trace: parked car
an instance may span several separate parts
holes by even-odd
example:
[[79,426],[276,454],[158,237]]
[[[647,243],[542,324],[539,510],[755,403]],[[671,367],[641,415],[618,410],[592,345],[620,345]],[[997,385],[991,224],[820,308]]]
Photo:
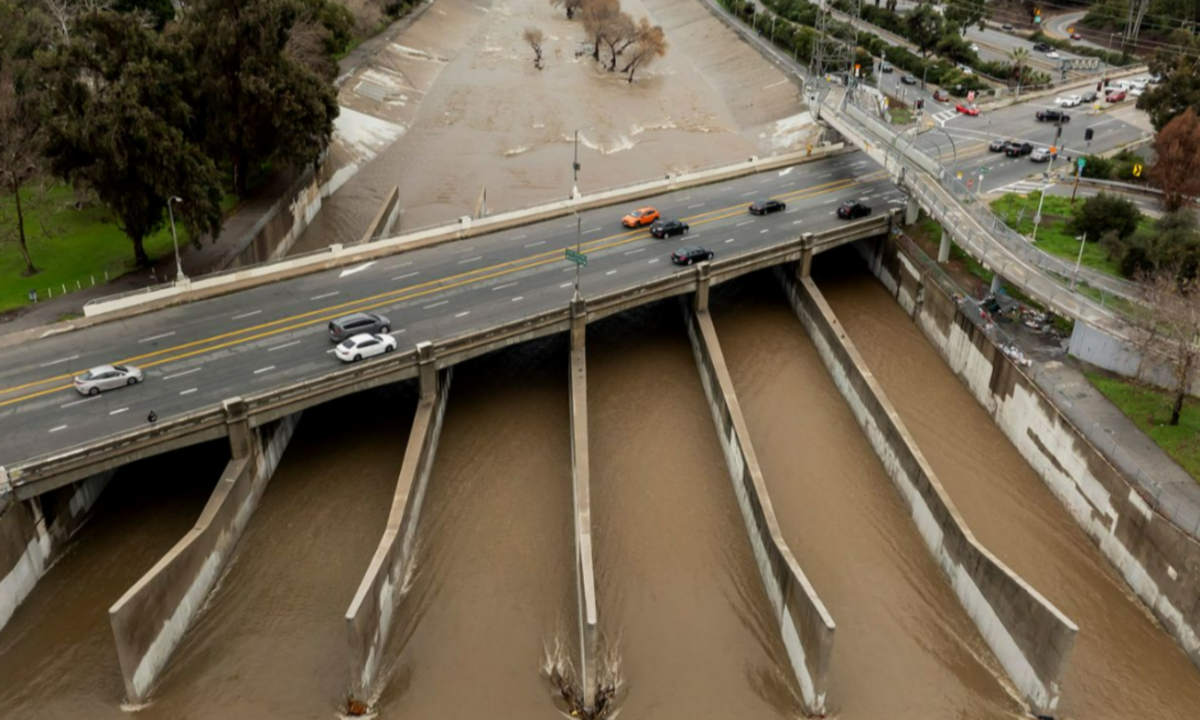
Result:
[[1061,58],[1061,55],[1055,50],[1051,50],[1045,53],[1046,58],[1056,60]]
[[1061,107],[1077,107],[1083,102],[1083,98],[1078,95],[1069,95],[1067,96],[1060,96],[1055,99],[1055,104]]
[[749,212],[754,215],[764,215],[785,210],[787,205],[782,201],[766,199],[755,202],[749,206]]
[[97,395],[103,391],[134,385],[144,381],[144,376],[140,369],[131,365],[102,365],[93,368],[74,378],[74,387],[81,394],[89,396]]
[[1039,52],[1048,52],[1052,50],[1051,46],[1046,43],[1042,42],[1038,42],[1033,45],[1033,50]]
[[1047,162],[1052,158],[1057,158],[1057,153],[1053,152],[1047,147],[1037,147],[1030,155],[1030,160],[1036,163]]
[[1145,87],[1135,87],[1129,91],[1129,95],[1133,97],[1139,97],[1145,93]]
[[631,228],[643,227],[652,224],[660,219],[660,213],[653,207],[647,206],[635,210],[624,216],[622,223],[624,227]]
[[837,210],[837,216],[844,219],[854,219],[869,216],[873,210],[870,207],[860,202],[852,200],[847,200],[842,203]]
[[330,339],[334,342],[341,342],[350,337],[366,333],[387,333],[390,329],[390,321],[384,316],[374,313],[359,312],[336,319],[329,323],[328,328]]
[[1014,30],[1014,26],[1010,23],[1006,23],[1002,25],[1002,30],[1008,31],[1012,31]]
[[1105,100],[1110,103],[1121,102],[1127,100],[1127,94],[1125,90],[1113,90],[1106,95]]
[[1057,110],[1038,110],[1035,114],[1038,121],[1045,122],[1068,123],[1070,120],[1070,115],[1065,112]]
[[900,83],[907,85],[915,85],[919,82],[913,75],[909,74],[904,74],[900,79]]
[[673,252],[671,256],[672,262],[677,265],[691,265],[697,262],[712,260],[714,256],[713,252],[697,246],[685,246]]
[[364,333],[353,336],[338,344],[335,349],[335,355],[344,362],[357,362],[375,356],[394,351],[397,347],[397,340],[391,335],[382,333],[376,334]]
[[1081,98],[1082,103],[1090,104],[1096,102],[1098,97],[1096,92],[1092,91],[1087,91]]
[[1010,144],[1008,148],[1004,151],[1007,157],[1017,157],[1031,154],[1034,149],[1033,144],[1026,142]]
[[892,73],[894,69],[891,63],[885,61],[881,63],[880,69],[882,73]]
[[650,233],[653,237],[661,239],[677,235],[687,234],[690,228],[687,223],[679,220],[673,220],[669,221],[662,221],[654,223],[650,229]]
[[1163,77],[1161,73],[1156,73],[1151,75],[1148,79],[1151,84],[1159,84],[1163,81]]
[[949,102],[949,94],[942,90],[936,90],[933,94],[933,99],[938,102]]
[[998,138],[991,141],[988,146],[989,151],[994,152],[1004,152],[1016,142],[1015,140]]
[[1078,33],[1073,33],[1069,36],[1072,40],[1079,41],[1083,39],[1081,35]]

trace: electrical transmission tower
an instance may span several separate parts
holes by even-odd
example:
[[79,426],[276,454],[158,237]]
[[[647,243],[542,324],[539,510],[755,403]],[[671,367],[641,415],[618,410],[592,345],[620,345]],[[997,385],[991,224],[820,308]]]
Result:
[[821,0],[818,4],[818,12],[810,73],[815,79],[828,74],[839,74],[846,73],[847,77],[853,76],[858,38],[858,25],[861,15],[861,0],[844,0],[840,2],[836,17],[829,0]]

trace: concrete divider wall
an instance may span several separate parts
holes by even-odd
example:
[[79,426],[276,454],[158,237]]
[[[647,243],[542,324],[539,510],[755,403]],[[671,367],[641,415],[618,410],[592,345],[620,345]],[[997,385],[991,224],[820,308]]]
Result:
[[796,312],[831,375],[895,485],[909,505],[916,526],[960,602],[1014,684],[1036,713],[1053,713],[1060,697],[1060,686],[1078,630],[1077,626],[976,541],[895,411],[810,278],[797,279],[788,269],[780,268],[776,271]]
[[809,714],[825,715],[835,628],[833,620],[783,539],[718,340],[715,328],[706,310],[695,311],[685,298],[684,308],[688,333],[704,389],[709,402],[759,571],[776,615],[785,647]]
[[277,466],[300,418],[298,413],[253,430],[253,448],[249,455],[232,459],[228,464],[194,527],[108,610],[129,703],[141,704],[147,700],[155,682],[217,581]]
[[[1200,668],[1200,545],[1151,508],[1138,491],[1059,410],[1031,379],[995,346],[936,282],[922,282],[923,302],[910,312],[918,327],[990,416],[1131,587],[1195,663]],[[922,280],[918,271],[893,241],[876,249],[875,269],[891,265],[896,271]]]
[[406,578],[412,563],[415,535],[426,490],[433,465],[447,402],[452,371],[448,369],[442,372],[432,396],[422,398],[418,405],[399,475],[391,509],[383,536],[345,616],[351,678],[351,698],[370,705],[379,693],[381,661],[393,624],[395,610],[402,598]]
[[599,642],[598,613],[592,545],[590,507],[590,472],[587,397],[586,354],[582,333],[582,318],[580,318],[578,347],[572,347],[569,372],[571,449],[575,537],[575,568],[576,572],[579,634],[579,678],[585,706],[589,708],[593,707],[599,676]]
[[0,630],[4,627],[19,606],[29,595],[45,572],[57,558],[72,536],[86,521],[88,514],[115,471],[109,470],[40,497],[18,502],[9,492],[0,497]]

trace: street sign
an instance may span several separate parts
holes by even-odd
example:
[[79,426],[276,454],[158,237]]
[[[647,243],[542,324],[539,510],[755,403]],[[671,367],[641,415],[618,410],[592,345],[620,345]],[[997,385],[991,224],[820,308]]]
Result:
[[979,172],[981,175],[985,175],[989,173],[990,172],[990,168],[985,166],[983,166],[979,168]]
[[1132,172],[1135,177],[1140,177],[1142,173],[1143,169],[1143,164],[1134,164]]
[[587,255],[568,248],[565,251],[565,255],[566,259],[580,266],[587,267]]
[[1085,158],[1080,157],[1077,162],[1078,166],[1081,170],[1085,167],[1086,163],[1086,162]]

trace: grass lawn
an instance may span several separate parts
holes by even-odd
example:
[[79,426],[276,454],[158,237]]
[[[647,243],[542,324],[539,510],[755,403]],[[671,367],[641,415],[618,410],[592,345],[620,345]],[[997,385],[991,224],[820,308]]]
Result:
[[[1036,245],[1047,252],[1074,262],[1078,258],[1080,243],[1066,228],[1073,210],[1068,197],[1046,196],[1042,211],[1043,221],[1038,228]],[[991,203],[992,210],[1012,228],[1027,236],[1032,235],[1034,217],[1037,212],[1037,194],[1033,193],[1028,199],[1013,193],[1009,193]],[[1117,259],[1109,259],[1107,252],[1095,242],[1088,242],[1083,255],[1083,265],[1114,276],[1120,276]]]
[[892,124],[909,125],[913,120],[913,114],[911,110],[907,108],[892,108],[889,112]]
[[[106,208],[97,204],[80,211],[73,209],[74,193],[67,185],[57,185],[49,190],[45,201],[39,201],[35,213],[28,212],[27,192],[22,195],[26,210],[25,223],[30,254],[39,272],[31,277],[22,277],[25,266],[18,245],[14,243],[0,243],[0,313],[28,303],[28,290],[36,289],[40,299],[46,299],[48,287],[56,297],[66,288],[68,292],[103,281],[106,271],[110,280],[134,269],[133,245],[117,226]],[[145,240],[145,249],[152,260],[173,252],[169,225]],[[15,218],[15,199],[8,195],[0,199],[0,214]],[[229,194],[222,202],[223,209],[228,210],[236,203],[236,198]],[[179,241],[181,248],[189,241],[188,233],[179,227]]]
[[1167,392],[1122,378],[1112,378],[1100,373],[1086,372],[1089,381],[1111,401],[1194,478],[1200,481],[1200,400],[1190,397],[1186,399],[1179,425],[1174,427],[1167,425],[1171,412],[1171,400]]

